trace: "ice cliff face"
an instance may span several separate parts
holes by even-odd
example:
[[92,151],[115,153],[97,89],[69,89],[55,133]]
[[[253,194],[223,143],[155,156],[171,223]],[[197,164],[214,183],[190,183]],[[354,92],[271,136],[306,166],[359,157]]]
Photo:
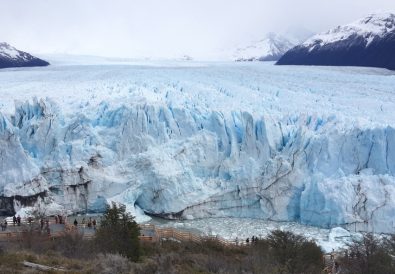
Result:
[[392,126],[372,128],[339,127],[337,118],[327,116],[302,115],[291,116],[285,115],[282,119],[274,120],[264,116],[258,118],[247,112],[240,111],[218,112],[203,112],[195,108],[177,108],[170,105],[142,104],[115,107],[103,102],[93,116],[85,116],[82,111],[66,117],[59,106],[50,100],[35,100],[17,104],[13,115],[0,115],[0,189],[3,212],[9,214],[23,206],[44,204],[49,211],[60,210],[76,212],[91,211],[102,211],[107,201],[117,201],[127,204],[129,210],[143,220],[143,211],[150,214],[172,218],[188,218],[232,216],[262,218],[281,221],[289,220],[324,227],[346,224],[357,225],[363,229],[385,232],[392,231],[395,211],[395,130]]
[[49,65],[49,63],[45,61],[33,56],[28,53],[18,50],[10,45],[6,43],[0,43],[0,68],[19,67],[28,67],[41,66],[45,66]]

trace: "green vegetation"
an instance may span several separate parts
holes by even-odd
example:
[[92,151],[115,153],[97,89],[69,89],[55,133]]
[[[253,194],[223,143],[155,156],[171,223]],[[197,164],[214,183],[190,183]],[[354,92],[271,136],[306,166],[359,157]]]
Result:
[[[314,274],[321,273],[322,267],[322,252],[315,244],[302,237],[287,232],[275,231],[266,239],[262,239],[247,246],[226,246],[215,240],[207,240],[202,243],[186,242],[179,242],[170,240],[159,243],[139,243],[139,258],[135,263],[136,246],[127,251],[130,257],[123,253],[126,247],[122,244],[120,249],[113,245],[107,246],[108,242],[98,243],[99,239],[106,236],[102,229],[94,241],[83,240],[77,232],[70,232],[52,241],[32,241],[30,247],[15,248],[15,243],[9,243],[0,257],[0,273],[32,273],[20,263],[25,260],[43,265],[66,269],[71,273],[181,273],[267,273],[271,274],[292,273],[299,273]],[[123,209],[111,207],[108,216],[104,218],[114,225],[121,222],[114,217],[116,211],[121,213]],[[120,241],[124,236],[121,232],[118,238],[111,237],[115,241]]]
[[107,207],[106,211],[103,216],[100,227],[96,232],[95,243],[99,250],[106,253],[117,253],[130,259],[133,261],[138,261],[140,254],[139,234],[140,235],[138,224],[134,221],[134,217],[127,213],[124,205],[117,206],[114,202],[112,205]]
[[319,247],[314,242],[306,240],[303,236],[292,234],[294,233],[277,230],[271,233],[266,240],[269,247],[268,251],[271,255],[272,259],[276,262],[279,268],[285,268],[283,273],[319,273],[323,269],[322,258],[323,254]]
[[[39,229],[32,229],[25,231],[17,241],[0,242],[0,273],[38,273],[33,270],[22,265],[23,261],[66,270],[70,273],[93,273],[97,274],[128,273],[230,273],[299,274],[318,274],[323,273],[324,266],[322,250],[314,243],[302,236],[282,231],[274,231],[265,238],[254,241],[247,245],[225,245],[215,239],[208,239],[201,243],[189,242],[181,242],[170,239],[159,242],[140,242],[138,238],[139,234],[139,229],[133,218],[125,212],[125,207],[114,204],[108,207],[95,236],[94,240],[84,240],[83,236],[76,230],[66,232],[60,237],[49,239],[45,233],[40,233]],[[349,249],[336,257],[336,263],[339,267],[337,273],[348,274],[395,274],[395,236],[378,238],[366,233],[363,238],[350,244]],[[50,273],[58,273],[54,270]]]
[[349,247],[346,253],[338,259],[343,273],[348,274],[395,274],[395,235],[385,238],[379,238],[375,237],[371,234],[365,234],[362,239],[354,241]]

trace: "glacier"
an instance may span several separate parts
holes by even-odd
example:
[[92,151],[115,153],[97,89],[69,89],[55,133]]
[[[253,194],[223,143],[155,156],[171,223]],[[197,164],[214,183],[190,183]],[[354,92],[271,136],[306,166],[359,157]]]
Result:
[[5,70],[0,74],[0,203],[3,214],[11,214],[23,208],[38,206],[47,212],[58,211],[71,213],[88,212],[102,212],[109,201],[123,202],[138,221],[146,221],[152,216],[174,219],[193,219],[219,217],[244,217],[277,221],[289,221],[326,228],[341,226],[350,229],[388,233],[395,232],[395,118],[392,113],[395,102],[395,75],[387,70],[357,68],[277,67],[272,64],[243,64],[190,62],[134,64],[121,62],[89,65],[56,65],[52,67]]

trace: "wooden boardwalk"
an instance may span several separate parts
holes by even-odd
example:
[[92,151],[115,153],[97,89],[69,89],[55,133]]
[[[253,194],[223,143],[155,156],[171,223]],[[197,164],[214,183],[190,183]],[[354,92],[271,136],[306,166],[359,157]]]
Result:
[[[202,243],[206,241],[213,240],[217,241],[217,242],[226,246],[235,245],[247,245],[244,241],[237,241],[227,240],[217,236],[204,236],[191,232],[184,231],[173,228],[161,228],[151,224],[141,224],[139,226],[141,231],[140,240],[146,242],[159,242],[171,240],[182,242],[189,242]],[[95,235],[95,230],[92,228],[88,228],[84,225],[79,224],[77,227],[69,223],[65,223],[62,228],[55,231],[51,228],[49,234],[43,230],[40,235],[47,235],[49,239],[52,239],[63,236],[67,233],[78,231],[85,240],[93,239]],[[0,232],[0,241],[15,241],[22,240],[29,232],[25,231],[31,226],[25,222],[20,226],[12,226],[6,229],[9,230]],[[50,226],[54,226],[56,224],[51,221]],[[10,231],[16,229],[19,231]]]
[[157,242],[172,240],[182,242],[189,242],[202,243],[206,241],[214,240],[219,243],[225,246],[240,245],[246,245],[247,243],[243,241],[232,240],[228,240],[217,236],[204,236],[191,232],[181,230],[174,228],[161,228],[151,224],[143,224],[139,226],[141,230],[150,231],[154,231],[154,236],[145,236],[141,235],[140,239],[144,241]]

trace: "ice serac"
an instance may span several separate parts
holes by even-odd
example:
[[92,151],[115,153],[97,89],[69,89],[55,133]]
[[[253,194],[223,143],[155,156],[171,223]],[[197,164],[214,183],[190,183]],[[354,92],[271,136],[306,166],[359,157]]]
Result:
[[325,33],[316,35],[285,53],[281,59],[276,63],[280,65],[313,65],[336,66],[354,66],[377,67],[385,68],[395,70],[395,57],[394,53],[395,45],[395,14],[391,13],[379,13],[372,14],[355,22],[332,29]]
[[364,128],[348,127],[334,116],[326,117],[304,115],[284,117],[278,120],[266,116],[256,117],[248,112],[232,111],[225,113],[215,111],[203,112],[193,108],[174,108],[170,105],[137,104],[128,106],[112,106],[103,102],[94,114],[89,117],[80,112],[65,118],[61,110],[52,100],[35,100],[31,102],[17,103],[15,112],[10,118],[0,114],[0,177],[1,203],[7,203],[11,211],[38,204],[54,209],[72,212],[101,212],[107,202],[114,201],[126,204],[128,209],[141,220],[147,220],[147,214],[171,218],[190,218],[231,216],[259,218],[282,221],[294,221],[322,227],[332,227],[343,225],[347,227],[384,232],[392,231],[395,214],[395,129],[391,127]]
[[28,53],[18,50],[10,45],[6,43],[0,43],[0,68],[23,67],[49,66],[49,63],[36,57],[35,57]]

